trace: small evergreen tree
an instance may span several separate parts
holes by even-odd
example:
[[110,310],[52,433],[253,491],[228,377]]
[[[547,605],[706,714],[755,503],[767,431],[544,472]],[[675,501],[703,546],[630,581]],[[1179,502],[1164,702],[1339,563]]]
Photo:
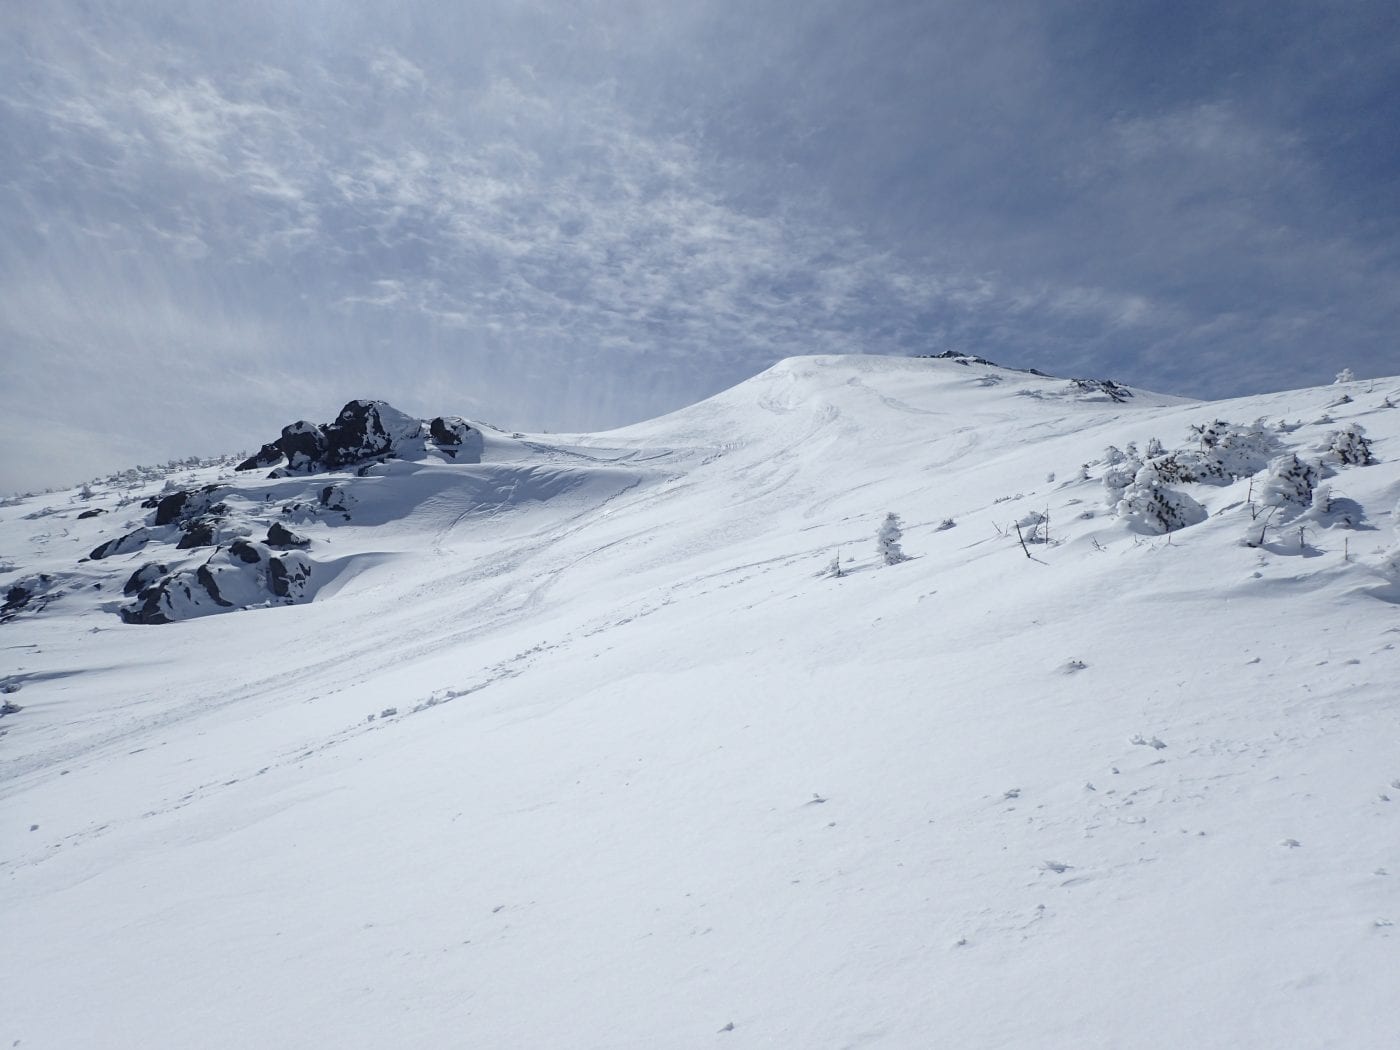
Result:
[[889,511],[877,534],[877,548],[886,565],[893,565],[909,559],[901,549],[902,524],[898,515]]

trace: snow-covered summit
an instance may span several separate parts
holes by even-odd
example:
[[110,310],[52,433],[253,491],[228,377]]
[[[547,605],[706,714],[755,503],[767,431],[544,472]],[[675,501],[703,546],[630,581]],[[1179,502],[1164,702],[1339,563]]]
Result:
[[[321,473],[291,456],[238,473],[237,460],[128,475],[0,506],[0,650],[11,656],[0,735],[7,954],[5,1032],[26,1045],[371,1046],[397,1040],[531,1046],[1385,1046],[1400,908],[1400,766],[1395,751],[1400,603],[1400,378],[1205,403],[1004,369],[976,359],[797,358],[673,415],[598,435],[510,435],[473,422],[480,455],[448,457],[429,430]],[[121,613],[162,577],[208,595],[201,570],[225,599],[155,626]],[[902,524],[899,561],[876,541],[892,511]]]

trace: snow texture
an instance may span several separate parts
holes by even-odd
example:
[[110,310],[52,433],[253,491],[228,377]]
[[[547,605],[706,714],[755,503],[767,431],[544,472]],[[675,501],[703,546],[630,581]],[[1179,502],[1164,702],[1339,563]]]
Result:
[[[1149,1050],[1393,1046],[1400,971],[1400,531],[1400,379],[1352,385],[1342,406],[1331,386],[1203,404],[1134,389],[1128,397],[957,355],[940,359],[794,358],[683,412],[601,435],[514,435],[477,423],[407,421],[368,401],[327,474],[328,427],[295,430],[257,470],[235,471],[244,456],[143,467],[0,506],[0,871],[1,1045],[42,1048],[543,1047],[1131,1047]],[[915,557],[890,570],[874,534],[892,506]]]

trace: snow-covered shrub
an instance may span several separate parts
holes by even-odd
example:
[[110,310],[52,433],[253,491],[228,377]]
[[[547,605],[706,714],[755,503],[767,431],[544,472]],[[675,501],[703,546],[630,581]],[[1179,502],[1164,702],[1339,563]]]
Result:
[[1215,419],[1212,423],[1191,426],[1190,434],[1199,447],[1174,451],[1164,456],[1155,457],[1154,461],[1163,480],[1169,483],[1193,483],[1226,484],[1261,471],[1279,450],[1277,430],[1261,420],[1242,426]]
[[1325,464],[1348,465],[1370,465],[1376,462],[1371,449],[1371,443],[1365,436],[1364,428],[1360,424],[1352,423],[1343,428],[1329,432],[1324,441],[1322,460]]
[[1289,453],[1272,460],[1260,494],[1261,501],[1265,506],[1282,507],[1307,507],[1312,503],[1314,490],[1319,480],[1319,472],[1316,466],[1301,459],[1294,453]]
[[1117,448],[1110,446],[1107,452],[1117,454],[1111,457],[1106,454],[1107,466],[1102,476],[1102,483],[1105,489],[1107,505],[1114,507],[1121,501],[1124,492],[1132,483],[1143,464],[1140,459],[1127,457]]
[[1355,376],[1353,372],[1350,368],[1344,368],[1335,376],[1334,385],[1348,383],[1355,381]]
[[1137,530],[1155,534],[1169,533],[1206,520],[1207,514],[1204,508],[1190,496],[1167,485],[1153,461],[1143,465],[1126,488],[1115,508],[1117,516],[1124,519]]
[[1025,543],[1043,543],[1048,542],[1048,518],[1046,514],[1033,509],[1016,522],[1019,532]]
[[877,549],[886,565],[893,565],[908,559],[901,548],[902,524],[898,515],[889,511],[877,534]]

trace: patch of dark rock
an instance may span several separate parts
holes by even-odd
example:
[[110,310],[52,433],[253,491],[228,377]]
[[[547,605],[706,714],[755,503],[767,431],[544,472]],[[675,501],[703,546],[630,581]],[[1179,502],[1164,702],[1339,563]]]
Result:
[[262,446],[259,451],[236,466],[236,471],[243,471],[273,466],[281,462],[286,456],[276,442],[270,442]]
[[311,573],[310,565],[304,562],[289,563],[289,559],[271,558],[269,564],[269,581],[273,591],[279,597],[292,597],[309,578]]
[[77,520],[89,519],[100,515],[106,513],[106,510],[101,508],[93,508],[88,510],[84,511],[77,515]]
[[307,548],[310,544],[310,540],[287,528],[279,522],[275,522],[268,527],[267,538],[267,544],[271,547],[280,549],[297,548]]
[[227,511],[227,505],[217,500],[215,494],[220,488],[216,485],[209,485],[196,490],[178,490],[161,498],[156,507],[156,514],[152,523],[156,527],[172,524],[180,524],[202,515],[211,514],[221,514]]
[[32,613],[39,612],[51,602],[62,596],[63,592],[58,589],[61,581],[46,573],[40,573],[14,581],[5,593],[5,601],[0,607],[0,623],[8,622],[23,612]]
[[188,490],[179,490],[160,499],[157,505],[153,525],[160,526],[174,523],[180,519],[191,494]]
[[134,571],[123,586],[123,594],[128,596],[137,594],[168,573],[168,566],[155,562],[147,562]]
[[1111,400],[1118,403],[1124,403],[1135,395],[1130,389],[1110,379],[1095,379],[1075,378],[1070,381],[1073,387],[1081,393],[1103,393]]
[[173,577],[169,580],[145,588],[139,595],[137,602],[119,608],[119,615],[124,623],[155,625],[173,622],[161,607],[161,599],[167,595],[172,587],[183,586],[188,595],[190,589],[184,583],[176,584]]
[[202,516],[183,523],[183,533],[175,548],[183,550],[215,545],[217,541],[217,531],[222,519],[210,516]]
[[308,582],[311,574],[311,562],[298,550],[275,556],[269,548],[255,541],[240,539],[213,552],[204,564],[193,570],[185,570],[157,577],[141,590],[136,600],[121,607],[119,612],[124,622],[135,624],[163,624],[225,611],[309,600]]
[[222,597],[218,584],[207,563],[196,570],[196,578],[214,602],[218,605],[224,607],[232,607],[233,603],[226,600]]
[[328,510],[342,512],[349,518],[347,502],[349,502],[347,494],[341,486],[331,485],[323,488],[318,495],[319,504]]
[[922,354],[914,356],[922,359],[951,360],[961,364],[969,366],[973,364],[994,367],[1001,367],[994,362],[981,357],[952,350],[946,350],[936,354]]
[[[354,467],[368,460],[393,458],[407,451],[423,449],[425,423],[408,416],[382,401],[355,400],[347,403],[333,422],[320,426],[304,420],[285,427],[278,439],[263,446],[257,454],[245,460],[237,469],[246,470],[273,465],[284,459],[286,464],[271,471],[271,477],[311,474]],[[438,417],[444,421],[440,429],[445,436],[453,433],[452,417]]]
[[5,602],[0,607],[0,615],[16,611],[24,607],[34,595],[35,592],[22,584],[15,584],[7,590]]
[[240,539],[233,542],[229,547],[230,553],[244,563],[255,564],[262,560],[262,556],[255,545],[246,540]]
[[7,700],[0,704],[0,716],[12,715],[22,710],[21,706],[12,702]]
[[920,354],[912,356],[919,359],[950,360],[965,366],[978,365],[990,367],[1002,368],[1007,371],[1017,372],[1044,378],[1052,378],[1046,373],[1036,368],[1013,368],[1006,366],[1002,366],[993,361],[979,356],[968,354],[953,350],[948,350],[935,354]]
[[139,550],[152,540],[156,538],[156,534],[146,527],[141,527],[121,537],[106,542],[93,549],[88,556],[93,560],[100,560],[107,557],[128,553]]
[[429,436],[439,452],[453,459],[460,459],[464,462],[480,463],[483,446],[482,435],[462,418],[455,416],[439,417],[432,419],[429,423]]
[[330,449],[330,444],[323,429],[307,421],[299,421],[284,427],[277,443],[287,458],[287,469],[293,473],[303,473],[314,472],[323,466],[330,466],[327,455]]

